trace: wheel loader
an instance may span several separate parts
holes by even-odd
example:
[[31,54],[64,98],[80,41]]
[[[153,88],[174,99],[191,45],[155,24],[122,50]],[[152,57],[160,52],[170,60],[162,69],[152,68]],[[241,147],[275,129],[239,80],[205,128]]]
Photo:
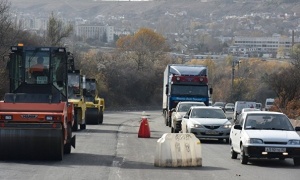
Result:
[[[67,73],[68,54],[65,48],[61,47],[27,47],[20,44],[16,46],[12,46],[7,65],[10,83],[10,92],[5,94],[4,100],[0,101],[0,159],[21,159],[26,158],[59,160],[63,160],[63,155],[71,153],[71,146],[75,147],[75,136],[72,136],[72,126],[74,122],[73,115],[73,104],[67,101]],[[39,63],[39,66],[34,66]]]
[[87,77],[86,82],[86,86],[84,89],[84,96],[86,100],[86,108],[87,106],[86,115],[86,120],[87,124],[102,124],[103,122],[103,115],[105,107],[103,98],[99,98],[97,88],[97,81],[94,79],[88,79]]
[[74,107],[74,123],[72,128],[73,132],[78,130],[78,125],[80,126],[80,130],[82,130],[86,129],[86,123],[85,119],[86,107],[85,99],[83,95],[83,87],[85,82],[84,81],[83,75],[81,75],[81,70],[76,70],[74,64],[74,58],[71,56],[68,61],[69,61],[70,67],[69,65],[68,76],[68,83],[67,87],[68,91],[68,101],[73,103]]

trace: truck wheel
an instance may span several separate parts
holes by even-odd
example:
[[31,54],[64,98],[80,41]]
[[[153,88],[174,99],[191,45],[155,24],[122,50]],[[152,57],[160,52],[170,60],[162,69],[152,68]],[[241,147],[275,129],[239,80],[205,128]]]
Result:
[[171,127],[171,133],[174,133],[174,129],[175,128]]
[[240,149],[241,147],[241,152],[240,157],[241,155],[240,160],[241,164],[247,164],[248,162],[248,156],[246,156],[244,150],[243,145],[241,145]]

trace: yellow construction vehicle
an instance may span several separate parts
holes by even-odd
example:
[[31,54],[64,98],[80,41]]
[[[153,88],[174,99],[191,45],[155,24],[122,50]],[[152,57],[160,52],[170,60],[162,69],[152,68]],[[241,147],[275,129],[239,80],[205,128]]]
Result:
[[85,82],[84,95],[86,102],[86,120],[87,124],[102,124],[103,122],[103,117],[105,106],[105,104],[104,99],[99,97],[98,94],[97,85],[97,81],[94,79],[88,79],[88,77],[85,81]]
[[68,76],[68,82],[67,86],[68,92],[68,101],[74,104],[74,124],[72,128],[73,132],[78,130],[78,126],[79,124],[81,130],[87,129],[86,128],[86,123],[85,118],[86,106],[85,99],[83,95],[84,78],[81,74],[81,70],[76,70],[74,64],[74,57],[70,55],[69,61],[70,67],[69,65]]

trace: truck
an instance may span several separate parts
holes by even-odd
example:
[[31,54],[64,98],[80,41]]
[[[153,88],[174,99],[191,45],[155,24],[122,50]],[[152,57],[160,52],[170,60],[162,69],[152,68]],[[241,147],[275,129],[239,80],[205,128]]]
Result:
[[99,97],[98,94],[97,82],[96,79],[90,78],[86,78],[86,86],[84,89],[84,95],[86,102],[86,123],[89,124],[102,124],[103,122],[103,116],[105,107],[105,103],[104,99]]
[[[19,44],[16,46],[12,46],[7,64],[7,68],[9,73],[9,92],[4,95],[4,99],[0,103],[0,159],[14,158],[38,158],[56,160],[62,160],[64,154],[71,154],[71,146],[75,147],[75,136],[72,136],[72,126],[74,122],[73,115],[73,104],[68,102],[67,82],[67,67],[68,55],[64,47],[29,47]],[[36,63],[41,63],[38,68],[32,68]]]
[[256,108],[256,102],[250,101],[237,101],[236,100],[234,109],[233,118],[234,122],[236,122],[238,117],[241,113],[243,108]]
[[208,70],[207,66],[199,65],[172,64],[168,64],[164,71],[163,86],[163,102],[162,104],[163,114],[166,126],[171,126],[172,109],[175,108],[179,101],[187,101],[204,102],[205,106],[209,106],[209,101],[211,93],[212,95],[213,89],[209,88],[208,79]]

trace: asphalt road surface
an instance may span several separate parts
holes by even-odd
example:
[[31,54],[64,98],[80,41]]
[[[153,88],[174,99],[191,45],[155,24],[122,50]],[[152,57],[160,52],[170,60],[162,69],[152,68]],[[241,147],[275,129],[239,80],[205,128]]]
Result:
[[142,112],[106,112],[104,116],[104,123],[101,125],[87,125],[87,129],[82,131],[76,132],[76,149],[72,149],[72,153],[64,156],[62,161],[17,160],[12,160],[0,161],[0,179],[33,180],[90,180],[140,180],[164,180],[185,179],[190,180],[194,179],[208,180],[212,179],[219,180],[235,179],[240,180],[251,180],[255,179],[274,180],[280,180],[284,179],[293,180],[300,180],[300,167],[294,167],[292,159],[288,159],[283,161],[275,160],[253,160],[247,165],[240,164],[239,157],[235,160],[230,159],[230,149],[228,144],[223,143],[213,140],[201,140],[202,148],[203,167],[182,167],[172,168],[154,167],[154,161],[156,142],[164,133],[170,133],[170,128],[164,125],[161,111],[147,111],[151,134],[151,138],[138,138],[138,134]]

